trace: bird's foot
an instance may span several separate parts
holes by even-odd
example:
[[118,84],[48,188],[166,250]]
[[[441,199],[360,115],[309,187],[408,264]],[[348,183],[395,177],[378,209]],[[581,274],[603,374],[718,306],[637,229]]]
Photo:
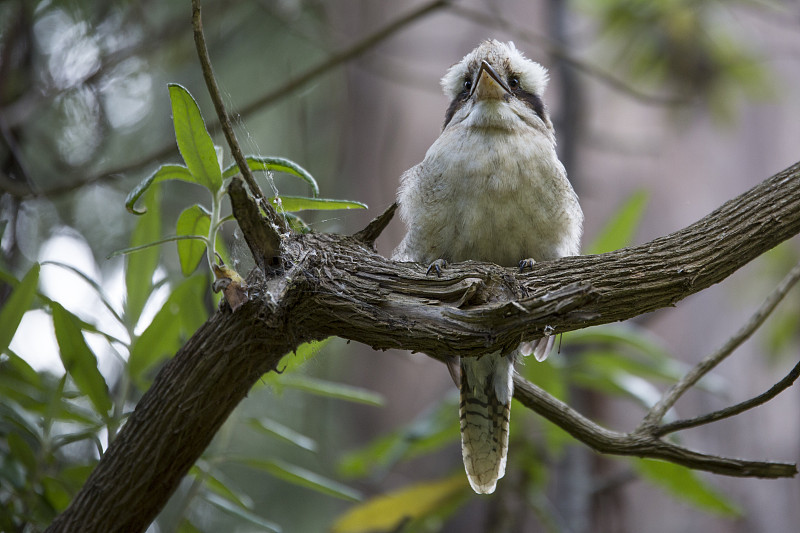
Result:
[[528,258],[521,260],[519,263],[519,271],[522,272],[526,269],[532,270],[534,265],[536,261],[532,258]]
[[441,277],[442,268],[443,269],[446,267],[447,263],[444,259],[437,259],[430,264],[427,270],[426,274],[429,275],[433,272],[436,272],[437,277]]

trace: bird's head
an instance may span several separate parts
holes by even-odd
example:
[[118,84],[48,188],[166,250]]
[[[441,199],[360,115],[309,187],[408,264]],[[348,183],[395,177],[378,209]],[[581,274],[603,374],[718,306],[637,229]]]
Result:
[[441,81],[445,94],[452,100],[446,114],[443,129],[460,125],[476,128],[499,129],[515,129],[521,125],[520,120],[534,129],[552,131],[552,125],[542,99],[548,80],[547,70],[539,64],[526,58],[511,42],[505,43],[494,40],[486,40],[449,69]]

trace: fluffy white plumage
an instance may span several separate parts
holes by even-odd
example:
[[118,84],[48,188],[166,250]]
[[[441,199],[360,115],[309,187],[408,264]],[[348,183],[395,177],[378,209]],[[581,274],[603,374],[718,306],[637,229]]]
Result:
[[[400,214],[409,230],[395,253],[395,259],[429,263],[441,259],[448,261],[481,260],[515,267],[523,258],[544,261],[579,253],[583,214],[565,171],[556,154],[554,130],[541,99],[549,79],[545,68],[527,58],[512,44],[492,40],[484,42],[447,71],[441,82],[445,93],[451,99],[442,133],[429,149],[423,161],[403,174],[398,195]],[[477,493],[491,493],[505,472],[514,357],[516,353],[506,357],[496,354],[460,360],[462,451],[469,482]],[[536,348],[537,358],[545,357],[552,343],[543,338]]]

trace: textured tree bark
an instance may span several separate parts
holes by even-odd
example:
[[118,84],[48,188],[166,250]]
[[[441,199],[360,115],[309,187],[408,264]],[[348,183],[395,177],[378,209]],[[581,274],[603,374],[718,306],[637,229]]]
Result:
[[[248,301],[234,313],[225,305],[202,326],[160,373],[69,508],[57,518],[47,531],[113,532],[145,531],[235,406],[264,372],[274,369],[282,357],[303,342],[335,335],[379,349],[395,348],[424,352],[442,361],[453,352],[465,357],[514,348],[521,340],[626,319],[667,306],[720,281],[746,263],[800,231],[800,166],[799,162],[729,202],[701,220],[681,230],[639,246],[600,255],[573,257],[536,264],[533,272],[523,274],[491,264],[472,262],[450,265],[440,278],[427,277],[423,265],[393,262],[376,254],[370,241],[378,234],[374,227],[354,237],[316,234],[284,236],[281,249],[283,269],[265,280],[258,271],[251,275]],[[516,397],[554,422],[570,427],[575,435],[602,451],[657,456],[673,461],[674,451],[630,435],[623,443],[615,433],[562,415],[563,406],[551,403],[541,392],[518,379]],[[258,250],[258,228],[264,224],[237,180],[229,190],[236,215],[252,249]],[[720,472],[739,476],[743,467],[722,462]],[[685,459],[702,464],[708,456],[698,454]],[[767,468],[758,475],[776,474]]]

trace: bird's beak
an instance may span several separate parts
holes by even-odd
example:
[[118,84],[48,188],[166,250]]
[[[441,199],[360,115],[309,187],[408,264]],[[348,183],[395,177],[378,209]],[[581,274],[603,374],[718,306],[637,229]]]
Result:
[[477,77],[472,89],[470,96],[477,95],[477,99],[481,100],[492,99],[502,99],[506,94],[510,94],[511,90],[508,85],[484,59],[481,64]]

